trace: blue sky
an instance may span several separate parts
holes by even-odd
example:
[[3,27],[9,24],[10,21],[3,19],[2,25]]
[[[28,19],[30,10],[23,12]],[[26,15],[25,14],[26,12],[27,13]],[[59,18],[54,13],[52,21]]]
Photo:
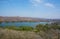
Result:
[[60,0],[0,0],[0,16],[17,16],[26,17],[30,17],[43,18],[56,19],[60,19]]

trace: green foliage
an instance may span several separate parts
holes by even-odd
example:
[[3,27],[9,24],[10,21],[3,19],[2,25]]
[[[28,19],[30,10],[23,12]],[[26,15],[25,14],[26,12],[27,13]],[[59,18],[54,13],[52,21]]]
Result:
[[36,26],[36,29],[39,31],[47,31],[49,29],[48,24],[44,25],[40,24]]
[[36,27],[36,28],[38,31],[43,30],[43,25],[42,24],[38,24]]
[[43,27],[43,31],[48,31],[50,28],[51,27],[47,24],[46,23]]
[[32,27],[28,26],[18,26],[20,27],[12,26],[5,26],[5,28],[9,29],[18,30],[22,31],[20,30],[25,31],[32,31],[34,29]]
[[12,29],[18,28],[14,26],[5,26],[5,28]]
[[57,23],[54,23],[50,24],[44,24],[46,25],[38,24],[36,27],[37,31],[47,31],[51,29],[56,29],[54,30],[59,29],[60,31],[60,27]]
[[60,29],[60,26],[56,23],[52,23],[51,26],[51,28],[57,30],[55,29]]
[[34,29],[30,26],[20,26],[20,28],[19,26],[20,30],[23,30],[30,31]]
[[36,33],[40,31],[39,30],[35,28],[34,29],[33,31]]

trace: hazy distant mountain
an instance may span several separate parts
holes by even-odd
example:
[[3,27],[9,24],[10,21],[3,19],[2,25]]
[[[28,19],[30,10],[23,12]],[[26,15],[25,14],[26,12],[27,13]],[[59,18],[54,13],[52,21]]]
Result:
[[0,21],[28,21],[39,22],[44,22],[55,21],[60,21],[60,19],[54,20],[56,19],[48,19],[38,18],[26,17],[6,17],[0,16]]

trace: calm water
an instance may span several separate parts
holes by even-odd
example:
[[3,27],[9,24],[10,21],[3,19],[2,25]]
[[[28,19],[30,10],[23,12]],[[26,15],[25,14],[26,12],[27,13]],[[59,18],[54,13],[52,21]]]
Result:
[[5,26],[35,26],[39,24],[47,24],[49,22],[7,22],[9,23],[4,22],[0,24],[0,25]]

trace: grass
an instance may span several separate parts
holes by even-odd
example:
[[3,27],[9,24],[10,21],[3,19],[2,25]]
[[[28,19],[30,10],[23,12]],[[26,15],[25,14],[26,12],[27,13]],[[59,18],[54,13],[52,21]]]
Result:
[[0,39],[43,39],[41,37],[34,32],[30,31],[18,31],[6,29],[0,29]]
[[[19,31],[11,29],[5,29],[7,28],[4,29],[0,28],[0,39],[58,39],[58,32],[55,30],[50,30],[47,32],[42,31],[35,33],[37,32],[31,31]],[[51,36],[50,37],[50,35],[51,35]]]

